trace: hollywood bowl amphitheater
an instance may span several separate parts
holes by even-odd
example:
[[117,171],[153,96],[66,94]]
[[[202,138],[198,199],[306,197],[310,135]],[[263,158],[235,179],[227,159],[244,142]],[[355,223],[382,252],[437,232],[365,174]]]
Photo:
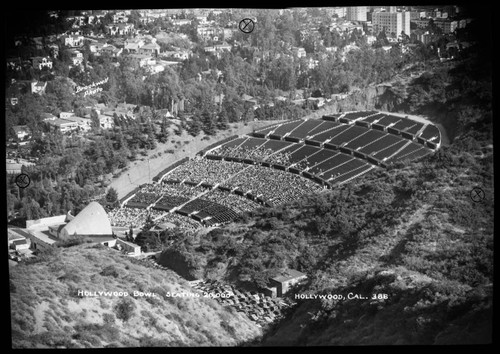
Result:
[[242,214],[263,206],[275,206],[297,200],[304,196],[343,184],[376,169],[385,168],[398,161],[414,161],[436,151],[441,146],[441,133],[434,124],[418,121],[392,114],[375,111],[357,111],[324,116],[320,119],[300,119],[274,124],[244,136],[235,135],[213,144],[198,153],[195,158],[185,158],[169,166],[153,179],[152,183],[142,185],[123,198],[120,207],[109,213],[112,225],[141,228],[149,217],[157,225],[168,227],[195,228],[225,224]]

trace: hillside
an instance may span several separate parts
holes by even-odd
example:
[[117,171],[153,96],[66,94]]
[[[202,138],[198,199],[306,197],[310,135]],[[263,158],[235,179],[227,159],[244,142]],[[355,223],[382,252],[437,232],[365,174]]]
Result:
[[[150,268],[123,256],[118,251],[103,247],[85,244],[68,248],[62,248],[38,262],[31,264],[20,264],[10,269],[10,284],[12,331],[12,348],[56,348],[140,347],[163,346],[233,346],[260,335],[260,330],[253,322],[228,308],[223,307],[213,299],[205,298],[167,297],[160,294],[172,293],[193,292],[188,283],[171,271]],[[78,290],[95,291],[129,292],[129,297],[114,296],[80,297],[76,294]],[[133,297],[133,291],[157,293],[159,297]]]
[[[161,261],[186,276],[220,279],[250,286],[264,286],[269,276],[274,276],[280,268],[288,267],[307,273],[311,282],[300,291],[307,294],[359,294],[370,297],[377,293],[387,299],[302,300],[296,310],[266,334],[263,341],[246,343],[260,345],[441,344],[491,343],[492,314],[494,191],[492,142],[491,79],[487,61],[477,55],[453,66],[443,65],[433,73],[410,83],[412,112],[432,113],[432,107],[439,108],[430,118],[441,122],[451,129],[452,142],[432,155],[411,163],[400,163],[387,170],[379,170],[365,175],[347,184],[286,206],[258,210],[223,228],[212,231],[203,237],[188,237],[175,243],[163,253]],[[485,198],[477,202],[472,200],[471,193],[476,186],[483,190]]]

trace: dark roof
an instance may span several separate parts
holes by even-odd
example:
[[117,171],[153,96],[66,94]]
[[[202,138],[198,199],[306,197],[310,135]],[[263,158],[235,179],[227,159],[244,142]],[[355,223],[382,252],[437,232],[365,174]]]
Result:
[[25,239],[17,239],[19,240],[14,240],[12,243],[16,245],[27,244],[27,240]]

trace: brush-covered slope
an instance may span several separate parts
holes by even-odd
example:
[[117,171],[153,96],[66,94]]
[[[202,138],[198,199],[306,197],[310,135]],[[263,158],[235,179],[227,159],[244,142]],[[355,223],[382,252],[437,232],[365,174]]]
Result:
[[[83,244],[67,248],[60,248],[33,264],[20,264],[10,269],[10,281],[12,344],[14,348],[96,347],[119,346],[133,347],[144,346],[234,346],[243,341],[251,340],[260,334],[260,329],[251,321],[229,308],[223,307],[213,299],[197,298],[165,297],[166,292],[194,292],[187,283],[173,272],[150,268],[122,255],[117,251],[98,245]],[[129,296],[78,297],[78,290],[129,292]],[[133,291],[156,293],[160,297],[133,297]]]

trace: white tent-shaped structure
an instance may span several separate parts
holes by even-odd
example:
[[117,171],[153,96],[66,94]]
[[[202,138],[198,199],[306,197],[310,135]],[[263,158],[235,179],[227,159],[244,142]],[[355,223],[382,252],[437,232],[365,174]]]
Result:
[[111,236],[113,232],[111,226],[109,219],[105,210],[98,202],[91,202],[82,210],[66,225],[59,231],[59,237],[63,239],[73,235],[84,236]]

